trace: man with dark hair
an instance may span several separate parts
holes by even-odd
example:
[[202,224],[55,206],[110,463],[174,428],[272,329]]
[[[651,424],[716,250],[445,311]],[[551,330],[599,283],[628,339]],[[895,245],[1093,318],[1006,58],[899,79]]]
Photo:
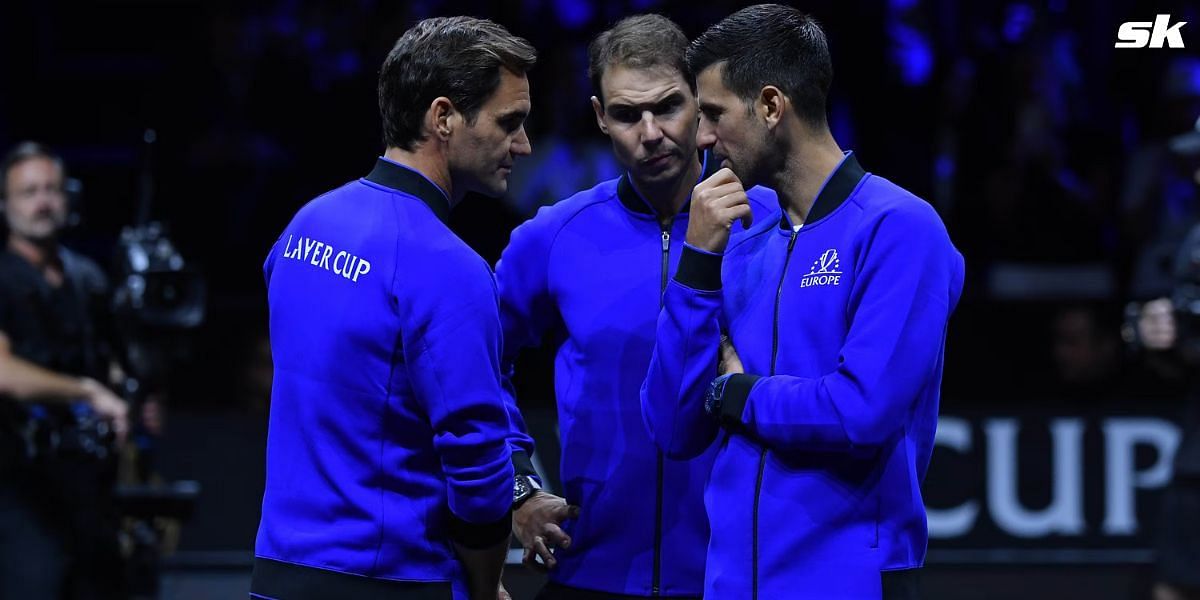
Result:
[[267,455],[267,475],[251,596],[267,598],[496,598],[510,531],[515,478],[508,438],[512,429],[500,389],[499,360],[501,337],[496,288],[487,264],[445,226],[450,211],[469,191],[495,196],[505,192],[513,159],[531,152],[523,123],[531,108],[526,73],[537,59],[533,47],[493,22],[465,17],[425,19],[400,37],[380,70],[379,97],[386,150],[369,175],[318,197],[300,209],[265,259],[274,375]]
[[72,442],[89,410],[111,422],[122,436],[126,428],[126,404],[101,382],[108,380],[110,359],[97,324],[107,306],[107,281],[94,262],[61,246],[58,241],[68,217],[63,160],[50,149],[36,142],[23,142],[0,160],[0,199],[9,233],[5,249],[0,252],[0,598],[114,597],[120,593],[123,576],[111,499],[111,461],[83,452]]
[[[670,460],[657,451],[642,422],[637,394],[653,347],[654,322],[661,306],[661,295],[689,219],[687,210],[689,193],[715,163],[696,150],[697,108],[693,81],[686,73],[684,59],[688,39],[671,20],[654,14],[625,18],[591,42],[589,74],[596,88],[591,100],[599,129],[611,139],[614,154],[626,173],[540,210],[535,217],[516,229],[496,268],[504,334],[504,372],[507,380],[519,351],[548,339],[557,347],[555,375],[562,449],[561,474],[567,500],[537,491],[514,512],[515,531],[526,548],[526,564],[537,567],[536,555],[553,570],[540,598],[699,597],[702,587],[707,526],[701,503],[702,489],[716,446],[691,461]],[[774,195],[757,188],[748,195],[763,216],[776,209]]]
[[[832,70],[825,36],[813,19],[782,5],[757,5],[739,11],[708,30],[689,48],[688,65],[697,76],[700,110],[699,145],[712,148],[724,167],[694,190],[686,241],[673,282],[667,285],[654,353],[642,392],[642,412],[657,444],[670,456],[684,458],[703,453],[717,438],[722,441],[704,494],[711,532],[703,593],[710,598],[917,598],[916,568],[923,562],[928,534],[920,487],[930,456],[937,416],[946,324],[962,290],[963,261],[931,206],[886,179],[866,173],[851,153],[842,153],[825,123],[824,108]],[[776,190],[782,215],[730,238],[731,224],[751,212],[743,187],[763,183]]]

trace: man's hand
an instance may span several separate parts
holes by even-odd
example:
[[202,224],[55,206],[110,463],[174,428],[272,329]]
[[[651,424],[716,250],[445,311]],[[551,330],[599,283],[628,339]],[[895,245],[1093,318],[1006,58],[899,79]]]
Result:
[[[569,548],[572,539],[559,527],[565,520],[579,517],[579,507],[570,505],[562,498],[545,492],[539,491],[523,503],[513,515],[513,531],[524,548],[523,564],[537,572],[555,568],[557,562],[551,550],[555,547]],[[539,555],[543,561],[540,565],[536,559]]]
[[504,586],[502,582],[499,585],[497,596],[497,600],[513,600],[511,595],[507,591]]
[[733,222],[740,219],[744,228],[750,225],[753,214],[741,182],[729,168],[722,168],[707,179],[696,185],[691,196],[689,223],[686,238],[687,243],[696,248],[715,253],[723,253],[728,242]]
[[719,375],[723,375],[733,373],[745,373],[744,368],[739,356],[728,335],[721,335],[719,359],[718,367]]
[[118,397],[104,385],[90,378],[83,378],[80,383],[85,391],[84,399],[99,416],[110,421],[119,444],[123,444],[129,431],[128,406],[126,402]]

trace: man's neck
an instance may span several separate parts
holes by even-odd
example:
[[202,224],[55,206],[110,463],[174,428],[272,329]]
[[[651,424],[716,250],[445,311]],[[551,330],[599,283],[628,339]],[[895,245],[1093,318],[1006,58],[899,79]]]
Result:
[[669,220],[681,211],[685,202],[687,202],[702,172],[703,166],[698,155],[679,176],[673,180],[655,185],[647,184],[639,181],[631,175],[630,180],[634,188],[654,209],[658,217],[664,221]]
[[845,155],[829,132],[825,131],[801,142],[785,161],[780,171],[773,176],[771,184],[777,193],[781,207],[786,211],[793,225],[804,224],[825,182],[842,161]]
[[42,242],[36,241],[13,234],[9,236],[7,247],[10,252],[24,259],[40,271],[58,266],[57,240],[52,239]]
[[448,163],[444,156],[427,148],[427,144],[419,147],[414,151],[408,151],[395,147],[388,147],[383,156],[387,159],[412,169],[424,176],[446,193],[450,203],[451,207],[456,206],[465,194],[456,194],[449,171]]

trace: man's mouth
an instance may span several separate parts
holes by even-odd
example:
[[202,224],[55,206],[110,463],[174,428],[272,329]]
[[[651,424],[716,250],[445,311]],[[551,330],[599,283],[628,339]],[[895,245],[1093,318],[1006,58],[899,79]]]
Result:
[[664,153],[641,161],[643,166],[654,167],[663,165],[674,155],[670,153]]

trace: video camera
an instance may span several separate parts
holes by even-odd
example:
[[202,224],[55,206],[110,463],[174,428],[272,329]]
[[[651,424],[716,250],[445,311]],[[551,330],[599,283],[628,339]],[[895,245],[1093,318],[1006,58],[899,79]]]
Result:
[[121,234],[116,255],[116,271],[118,275],[113,295],[113,306],[116,325],[124,347],[124,363],[139,390],[147,383],[161,384],[171,357],[177,356],[180,349],[174,342],[178,334],[198,327],[205,319],[206,286],[202,275],[188,265],[167,236],[165,227],[156,221],[126,227]]

